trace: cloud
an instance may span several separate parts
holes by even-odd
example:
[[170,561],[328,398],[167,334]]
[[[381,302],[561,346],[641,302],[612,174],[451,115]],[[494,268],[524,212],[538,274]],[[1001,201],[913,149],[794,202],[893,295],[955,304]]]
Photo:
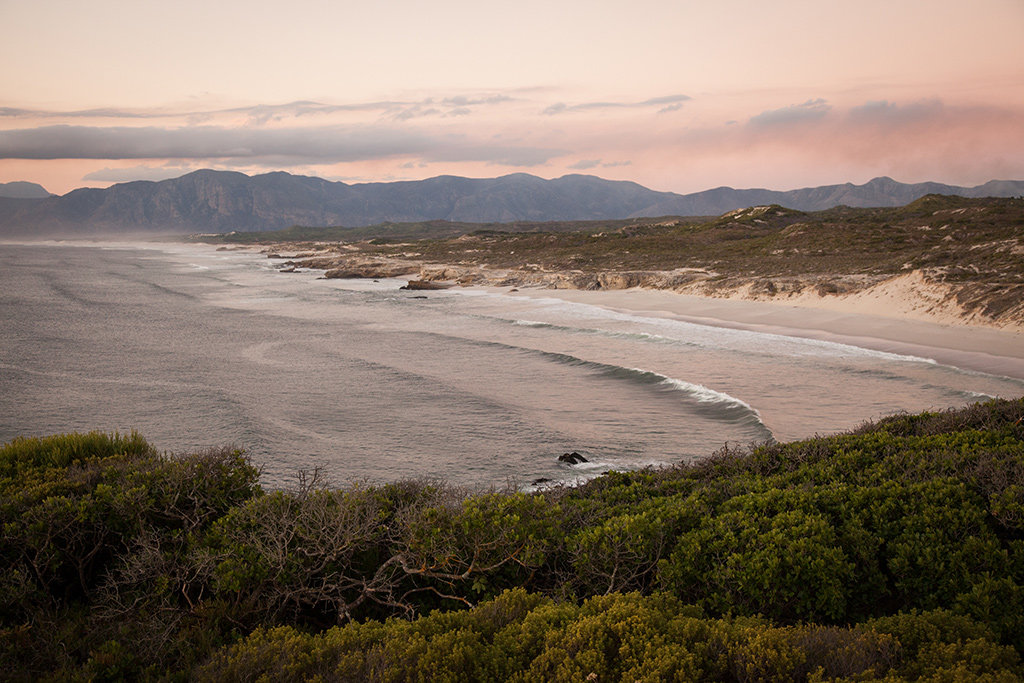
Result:
[[419,118],[439,115],[443,112],[435,107],[429,107],[418,104],[401,108],[395,113],[390,117],[398,121],[404,121]]
[[822,98],[810,99],[801,104],[793,105],[778,109],[768,110],[750,118],[749,124],[756,126],[770,126],[785,125],[821,119],[831,110],[831,106]]
[[680,105],[685,102],[693,100],[691,97],[684,95],[669,95],[671,96],[666,96],[648,99],[634,106],[672,105]]
[[58,111],[9,107],[0,107],[0,117],[11,118],[33,118],[37,119],[58,118],[102,118],[141,119],[162,118],[168,115],[166,111],[156,110],[139,110],[108,108],[100,108],[84,110]]
[[121,160],[139,159],[240,160],[287,160],[293,163],[336,163],[413,156],[428,161],[479,161],[517,166],[537,165],[564,154],[562,150],[521,144],[500,144],[479,141],[463,135],[456,136],[421,131],[401,126],[335,126],[304,128],[230,128],[211,126],[172,128],[148,127],[97,127],[58,125],[31,129],[0,131],[0,159],[98,159]]
[[302,101],[276,105],[258,105],[206,112],[206,121],[220,114],[232,114],[245,116],[251,125],[262,125],[272,121],[280,121],[290,118],[294,118],[352,113],[374,113],[386,119],[394,121],[407,121],[423,117],[463,115],[472,113],[471,105],[491,104],[512,101],[510,97],[495,96],[475,98],[465,97],[445,98],[439,102],[430,97],[417,100],[381,100],[358,103],[340,104],[327,104],[310,101]]
[[899,105],[885,100],[871,101],[851,109],[847,115],[850,122],[857,124],[885,125],[889,126],[894,125],[902,126],[915,124],[926,120],[938,118],[946,114],[947,110],[942,101],[936,98],[918,100],[908,104]]
[[568,166],[567,168],[575,170],[588,170],[596,168],[611,168],[631,165],[632,161],[605,162],[599,159],[589,159],[585,160],[581,160]]
[[105,167],[82,176],[82,180],[106,182],[124,182],[142,180],[157,181],[175,178],[202,168],[198,166],[164,166],[156,167],[140,165],[130,167],[120,168]]
[[441,100],[441,104],[451,107],[463,107],[498,104],[515,101],[515,98],[502,94],[493,94],[491,95],[473,97],[465,96],[459,96],[447,97]]
[[562,102],[558,102],[551,105],[544,109],[541,113],[545,115],[554,115],[562,113],[569,110],[569,106]]
[[250,126],[260,126],[271,122],[300,117],[325,116],[348,113],[374,113],[395,120],[407,120],[433,115],[447,116],[468,114],[476,107],[496,106],[517,101],[513,96],[499,92],[468,95],[444,96],[405,100],[378,100],[363,102],[336,104],[305,100],[274,104],[261,104],[222,108],[189,108],[157,107],[147,109],[105,108],[82,110],[47,110],[12,107],[0,107],[0,118],[48,120],[46,119],[183,119],[192,124],[199,124],[224,116],[244,117]]
[[658,113],[679,110],[685,102],[692,100],[689,96],[680,94],[672,95],[653,98],[638,102],[627,102],[599,101],[578,103],[570,105],[563,102],[557,102],[545,108],[541,113],[545,115],[555,115],[570,112],[592,111],[607,109],[633,109],[658,107]]
[[[689,165],[706,170],[708,179],[716,177],[731,185],[750,181],[742,178],[765,178],[761,171],[746,172],[746,168],[771,167],[774,187],[798,186],[809,178],[829,172],[833,183],[886,175],[905,181],[933,180],[961,184],[981,183],[994,177],[1019,177],[1024,157],[1024,136],[1020,132],[1021,108],[984,105],[949,105],[935,99],[900,102],[873,100],[848,108],[830,108],[825,100],[811,100],[802,105],[769,111],[760,124],[725,125],[679,130],[661,155],[648,140],[629,153],[633,159],[667,158],[686,159]],[[653,127],[650,139],[659,134]]]

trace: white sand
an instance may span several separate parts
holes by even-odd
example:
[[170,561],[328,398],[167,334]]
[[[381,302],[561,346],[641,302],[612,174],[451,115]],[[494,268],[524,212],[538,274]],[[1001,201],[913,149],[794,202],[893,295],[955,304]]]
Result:
[[648,316],[671,318],[708,325],[750,330],[845,343],[864,348],[928,358],[959,368],[1024,379],[1024,332],[963,324],[964,320],[942,300],[922,298],[914,281],[896,283],[888,289],[876,287],[848,297],[821,297],[805,295],[781,302],[701,297],[667,291],[636,289],[609,291],[522,289],[510,296],[550,297]]
[[[991,327],[1024,334],[1024,325],[1012,322],[995,323],[978,314],[966,314],[956,302],[950,290],[946,286],[928,281],[919,269],[891,278],[855,293],[835,295],[819,295],[810,286],[799,294],[787,297],[781,297],[769,303],[782,303],[788,305],[875,316],[937,323],[949,326]],[[749,292],[741,292],[738,298],[762,300],[760,297],[749,296]]]

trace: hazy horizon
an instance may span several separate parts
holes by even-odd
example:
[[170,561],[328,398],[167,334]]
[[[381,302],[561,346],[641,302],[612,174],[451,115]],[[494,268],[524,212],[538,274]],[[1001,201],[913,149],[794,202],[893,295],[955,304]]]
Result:
[[547,178],[578,172],[684,194],[716,187],[791,189],[891,177],[906,183],[929,181],[972,187],[992,179],[1024,179],[1024,58],[1019,50],[1024,4],[1016,0],[983,0],[968,11],[954,0],[821,3],[793,0],[768,5],[744,0],[696,6],[652,0],[629,4],[571,1],[552,5],[531,0],[507,7],[446,0],[428,6],[404,0],[375,7],[301,0],[286,7],[270,3],[121,4],[106,0],[95,3],[14,1],[0,5],[0,54],[9,66],[0,76],[0,182],[35,181],[54,193],[133,180],[161,180],[202,168],[257,174],[277,170],[349,182],[416,180],[443,175],[490,178],[520,171]]
[[[232,172],[241,173],[250,177],[261,175],[270,175],[283,172],[298,176],[321,178],[330,182],[345,182],[351,185],[399,182],[410,182],[400,180],[368,181],[347,181],[333,180],[310,174],[278,170],[268,170],[250,173],[205,167],[196,169],[165,178],[141,178],[110,183],[107,187],[117,184],[142,181],[147,182],[160,182],[166,180],[173,180],[200,171]],[[735,187],[724,185],[704,188],[691,193],[675,193],[681,196],[723,189],[742,191],[753,191],[764,190],[774,192],[790,192],[820,187],[850,185],[861,187],[868,185],[877,180],[891,180],[902,184],[901,180],[887,176],[877,176],[860,183],[848,181],[833,183],[821,186],[808,186],[780,188],[776,187]],[[533,176],[545,180],[554,180],[575,175],[588,176],[608,180],[616,180],[592,173],[578,172],[564,174],[560,176],[546,176],[535,173],[513,172],[512,173],[490,176],[459,176],[455,174],[441,174],[421,179],[428,180],[443,177],[454,177],[472,180],[491,180],[521,174]],[[992,178],[984,182],[958,187],[973,188],[996,182],[1024,182],[1024,180],[1013,178]],[[89,187],[83,185],[69,190],[62,194]],[[63,196],[52,192],[51,196]],[[635,182],[627,179],[620,182]],[[925,183],[938,181],[920,181]]]

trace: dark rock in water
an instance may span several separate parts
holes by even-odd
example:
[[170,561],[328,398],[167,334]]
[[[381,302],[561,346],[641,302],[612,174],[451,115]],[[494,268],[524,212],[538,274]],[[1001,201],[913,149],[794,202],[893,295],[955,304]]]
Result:
[[424,295],[419,295],[415,296],[407,297],[410,299],[428,299],[428,297]]
[[542,477],[534,480],[531,484],[533,486],[537,486],[541,484],[548,483],[552,481],[551,479]]
[[559,461],[574,465],[582,463],[589,462],[587,458],[575,451],[571,453],[565,453],[558,458]]
[[449,283],[445,283],[421,280],[411,280],[405,285],[399,288],[403,290],[441,290],[450,288],[452,285]]
[[283,268],[279,270],[279,272],[284,273],[289,273],[302,272],[297,270],[296,266],[293,265],[286,268]]

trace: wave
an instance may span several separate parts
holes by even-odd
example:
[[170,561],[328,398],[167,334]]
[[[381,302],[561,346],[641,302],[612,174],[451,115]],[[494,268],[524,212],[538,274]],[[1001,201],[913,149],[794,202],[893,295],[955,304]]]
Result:
[[[762,345],[772,351],[760,351],[756,349],[742,349],[645,332],[624,332],[535,321],[526,319],[512,319],[476,314],[477,318],[520,326],[569,333],[681,346],[699,349],[730,352],[767,357],[776,357],[781,353],[791,356],[825,355],[832,358],[878,360],[902,364],[920,364],[959,375],[999,380],[1024,387],[1024,380],[1008,376],[960,367],[925,357],[870,349],[838,342],[765,333],[731,330],[748,335],[762,335],[764,342],[777,342],[773,346]],[[855,376],[889,380],[919,387],[918,380],[888,369],[883,365],[878,364],[868,367],[855,363],[845,363],[833,366],[835,370]],[[800,353],[785,353],[787,347],[792,351],[793,347],[800,347]],[[610,311],[614,320],[626,314]],[[976,397],[984,400],[993,397],[987,394],[980,394]],[[691,325],[684,322],[667,320],[667,322],[682,325]],[[641,321],[661,320],[635,316]],[[943,388],[927,384],[927,388],[940,390]],[[969,397],[973,392],[955,392]]]
[[574,465],[562,465],[563,472],[558,475],[551,473],[547,476],[535,479],[531,483],[519,485],[519,490],[526,492],[535,492],[564,487],[577,487],[602,476],[610,471],[621,472],[639,471],[649,468],[656,469],[670,467],[672,463],[660,460],[648,460],[629,464],[607,461],[590,461]]
[[578,327],[523,319],[510,319],[488,316],[474,316],[483,319],[508,323],[517,326],[568,332],[572,333],[599,336],[617,339],[629,339],[701,348],[703,345],[674,337],[644,332],[626,332],[593,328]]
[[586,360],[567,354],[499,344],[499,345],[539,355],[554,361],[572,366],[586,368],[608,377],[663,389],[681,394],[694,411],[712,419],[747,425],[756,429],[764,440],[774,440],[771,430],[764,424],[758,411],[746,402],[730,395],[701,385],[640,368],[634,368]]
[[[865,357],[903,363],[921,363],[929,365],[939,365],[938,361],[927,357],[876,350],[848,343],[768,332],[716,326],[666,317],[649,316],[554,298],[539,298],[534,301],[550,310],[560,310],[569,314],[582,313],[590,317],[669,328],[674,332],[683,332],[685,337],[675,334],[663,335],[633,332],[625,333],[608,330],[536,322],[528,320],[510,320],[497,316],[491,319],[533,327],[548,327],[552,329],[623,338],[632,337],[665,343],[674,343],[692,347],[771,356],[787,355],[796,357],[820,355],[836,357]],[[764,351],[766,345],[770,346],[770,351]]]
[[[536,321],[515,319],[516,320],[507,321],[514,325],[527,327],[561,329],[570,329],[562,326],[557,326],[553,324]],[[487,316],[479,316],[483,318]]]
[[[630,382],[669,392],[682,398],[693,413],[713,420],[746,426],[757,433],[759,440],[774,441],[773,433],[762,420],[759,412],[746,402],[722,392],[701,385],[640,368],[628,367],[583,359],[569,354],[532,348],[490,340],[478,340],[436,331],[426,332],[420,334],[460,340],[460,342],[524,353],[569,366],[582,368],[612,379]],[[537,323],[544,326],[549,323]]]

